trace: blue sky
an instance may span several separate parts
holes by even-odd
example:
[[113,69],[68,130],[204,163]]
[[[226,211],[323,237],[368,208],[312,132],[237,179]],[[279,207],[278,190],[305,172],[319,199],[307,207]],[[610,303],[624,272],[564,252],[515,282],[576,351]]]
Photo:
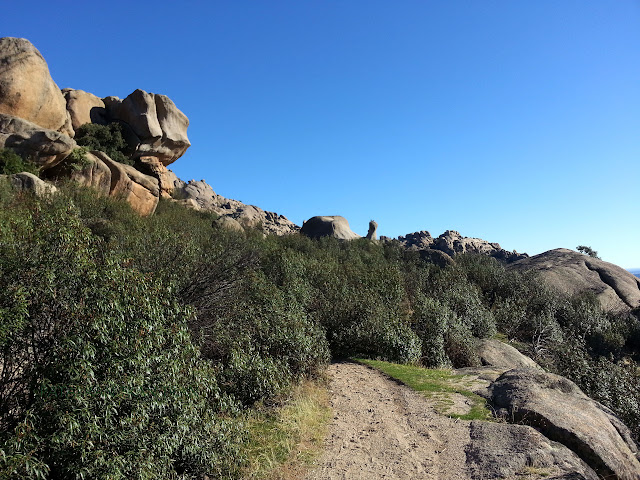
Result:
[[604,259],[628,268],[640,266],[640,1],[523,1],[229,0],[204,2],[11,2],[3,7],[0,35],[26,37],[42,52],[58,85],[89,91],[99,96],[126,96],[137,88],[169,96],[190,119],[189,136],[193,147],[171,167],[182,179],[206,179],[217,193],[282,214],[298,224],[313,215],[344,215],[356,232],[365,235],[369,219],[377,220],[380,234],[392,237],[424,229],[436,236],[448,229],[502,244],[502,248],[535,254],[557,247],[591,246]]

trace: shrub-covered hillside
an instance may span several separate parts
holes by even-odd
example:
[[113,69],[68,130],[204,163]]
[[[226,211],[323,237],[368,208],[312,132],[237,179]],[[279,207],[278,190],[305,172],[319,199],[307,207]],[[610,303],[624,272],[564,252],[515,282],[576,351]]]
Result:
[[203,478],[238,478],[243,466],[247,432],[243,413],[257,405],[274,405],[299,381],[317,376],[331,358],[358,356],[434,366],[460,367],[478,364],[473,347],[474,339],[501,334],[547,367],[577,382],[582,389],[617,412],[638,437],[640,430],[640,386],[636,375],[639,335],[639,320],[631,315],[619,316],[603,313],[594,297],[564,297],[529,275],[506,271],[496,259],[480,256],[458,256],[454,264],[441,269],[392,242],[313,240],[297,235],[282,237],[228,231],[214,226],[215,216],[162,200],[155,215],[142,219],[125,203],[97,196],[91,191],[64,184],[53,198],[37,200],[25,194],[16,194],[3,182],[0,188],[0,457],[0,478]]

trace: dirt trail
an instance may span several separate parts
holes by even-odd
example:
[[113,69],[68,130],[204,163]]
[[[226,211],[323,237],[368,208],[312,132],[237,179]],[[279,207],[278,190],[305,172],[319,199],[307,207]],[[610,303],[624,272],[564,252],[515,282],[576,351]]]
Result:
[[325,452],[317,462],[318,466],[307,476],[307,480],[362,479],[436,479],[441,480],[469,478],[465,463],[465,447],[470,439],[469,423],[448,418],[437,413],[425,397],[390,380],[384,375],[365,366],[351,363],[337,363],[329,367],[331,400],[334,416],[331,424]]

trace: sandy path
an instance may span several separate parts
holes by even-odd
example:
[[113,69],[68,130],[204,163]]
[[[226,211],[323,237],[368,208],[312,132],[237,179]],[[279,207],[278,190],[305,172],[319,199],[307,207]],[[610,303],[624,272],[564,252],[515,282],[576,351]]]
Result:
[[465,447],[470,439],[469,422],[461,422],[439,415],[425,398],[409,389],[390,380],[382,374],[365,366],[351,363],[338,363],[329,366],[331,402],[334,414],[326,444],[326,451],[317,462],[318,466],[307,476],[307,480],[360,479],[436,479],[441,480],[469,478],[465,465]]

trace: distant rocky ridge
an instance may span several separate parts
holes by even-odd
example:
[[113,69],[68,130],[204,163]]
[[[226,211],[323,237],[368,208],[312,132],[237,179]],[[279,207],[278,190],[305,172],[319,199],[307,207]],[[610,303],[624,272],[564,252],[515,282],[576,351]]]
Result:
[[[438,237],[434,239],[428,231],[421,231],[408,234],[397,238],[397,241],[407,249],[419,251],[428,253],[435,250],[441,252],[449,257],[453,257],[457,254],[472,253],[488,255],[504,262],[509,263],[529,257],[525,252],[521,254],[514,251],[509,251],[502,249],[498,243],[488,241],[476,238],[464,237],[458,231],[448,230]],[[381,240],[391,241],[388,237],[381,237]]]

